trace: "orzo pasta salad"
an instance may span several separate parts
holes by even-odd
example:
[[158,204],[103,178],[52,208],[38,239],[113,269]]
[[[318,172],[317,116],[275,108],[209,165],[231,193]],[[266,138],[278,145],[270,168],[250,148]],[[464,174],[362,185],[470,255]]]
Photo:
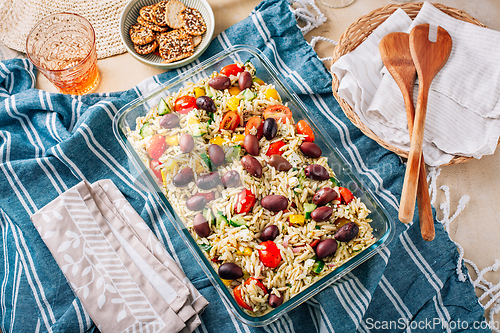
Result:
[[187,83],[181,90],[164,95],[158,105],[149,111],[146,116],[138,118],[135,131],[129,131],[128,136],[134,148],[162,187],[166,197],[239,305],[252,316],[261,316],[284,303],[374,243],[368,210],[363,202],[338,182],[319,146],[315,144],[315,133],[305,120],[295,121],[287,105],[283,105],[276,87],[259,79],[253,65],[249,61],[244,64],[234,63],[196,82]]

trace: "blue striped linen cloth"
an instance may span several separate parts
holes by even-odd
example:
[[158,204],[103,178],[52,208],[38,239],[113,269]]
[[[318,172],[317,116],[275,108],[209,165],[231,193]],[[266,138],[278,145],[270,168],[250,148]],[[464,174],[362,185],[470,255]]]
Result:
[[[122,106],[182,72],[185,68],[170,71],[146,80],[135,88],[122,92],[76,96],[49,93],[34,89],[35,69],[25,58],[0,62],[0,254],[0,323],[2,332],[92,332],[97,330],[79,300],[75,296],[54,259],[30,221],[31,215],[83,179],[91,183],[101,179],[111,179],[156,234],[195,286],[211,302],[202,315],[202,323],[197,332],[264,332],[283,333],[306,332],[449,332],[488,331],[481,307],[469,279],[460,279],[457,270],[458,251],[440,224],[436,220],[436,239],[431,242],[422,241],[417,216],[411,226],[396,222],[396,236],[387,248],[302,305],[292,310],[270,325],[259,328],[246,326],[232,316],[172,225],[149,193],[141,191],[126,167],[129,160],[112,133],[112,118]],[[274,64],[281,76],[301,98],[309,110],[327,131],[353,169],[357,171],[396,220],[405,167],[400,158],[365,136],[346,118],[331,92],[331,75],[301,34],[287,1],[267,0],[256,7],[247,18],[217,36],[202,57],[188,68],[233,45],[249,44],[261,49]]]

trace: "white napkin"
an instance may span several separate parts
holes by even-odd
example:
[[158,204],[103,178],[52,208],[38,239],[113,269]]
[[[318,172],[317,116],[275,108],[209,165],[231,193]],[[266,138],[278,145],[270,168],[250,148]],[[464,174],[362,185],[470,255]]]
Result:
[[[431,23],[431,33],[441,26],[449,32],[453,41],[453,47],[448,62],[433,80],[429,97],[424,136],[424,157],[427,164],[435,166],[449,162],[454,155],[472,156],[477,158],[494,152],[500,135],[500,66],[496,58],[500,51],[500,32],[481,27],[452,18],[426,2],[413,22],[409,18],[400,8],[381,25],[355,50],[340,58],[330,69],[340,79],[339,96],[345,99],[364,123],[383,140],[402,149],[409,150],[409,139],[406,115],[402,95],[394,80],[384,67],[379,55],[378,46],[381,38],[391,32],[399,31],[410,32],[413,26],[424,23]],[[416,105],[418,90],[416,85],[414,97]]]

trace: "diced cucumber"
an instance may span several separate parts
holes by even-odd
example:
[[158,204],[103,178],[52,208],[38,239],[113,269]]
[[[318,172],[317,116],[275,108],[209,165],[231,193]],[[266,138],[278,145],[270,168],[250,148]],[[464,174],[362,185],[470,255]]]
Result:
[[201,153],[200,156],[203,161],[205,164],[208,170],[212,170],[212,166],[210,158],[206,153]]
[[233,226],[235,227],[246,226],[246,222],[242,216],[240,215],[235,215],[230,221],[229,223]]
[[240,155],[241,151],[241,146],[239,145],[235,145],[237,146],[230,147],[225,156],[225,161],[229,163],[233,161],[234,160],[239,160]]
[[222,212],[218,211],[216,215],[216,228],[219,229],[223,222],[227,225],[228,224],[228,220],[227,220],[226,216],[224,216]]
[[158,114],[160,115],[164,115],[168,113],[171,113],[171,111],[168,105],[164,99],[162,97],[158,105]]
[[208,97],[212,98],[213,96],[212,92],[209,86],[207,86],[205,90],[205,95]]
[[212,245],[208,244],[198,244],[202,250],[207,251],[205,252],[209,252],[212,247]]
[[317,274],[321,273],[321,272],[324,268],[325,264],[323,260],[317,259],[319,260],[316,260],[312,268],[312,271]]
[[206,208],[204,208],[202,212],[202,214],[208,222],[210,226],[211,225],[215,224],[215,219],[210,209]]
[[153,135],[153,132],[151,128],[151,124],[149,122],[144,124],[143,125],[140,130],[140,135],[144,138]]
[[310,219],[311,217],[311,212],[315,210],[317,206],[315,204],[311,203],[304,203],[303,208],[304,206],[304,214],[306,219]]
[[251,90],[247,88],[243,93],[243,97],[246,101],[250,101],[254,99],[256,96]]
[[340,186],[340,182],[334,177],[330,177],[330,181],[332,182],[333,187],[337,187]]

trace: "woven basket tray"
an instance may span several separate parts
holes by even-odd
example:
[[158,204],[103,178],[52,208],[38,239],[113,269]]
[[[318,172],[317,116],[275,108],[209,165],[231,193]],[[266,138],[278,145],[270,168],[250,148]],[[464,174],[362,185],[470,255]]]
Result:
[[[353,50],[359,45],[382,23],[395,11],[399,8],[403,9],[407,13],[411,19],[415,18],[424,3],[412,3],[410,4],[391,4],[373,11],[366,15],[361,17],[349,26],[347,30],[342,35],[339,42],[334,51],[332,61],[335,62],[343,55]],[[339,82],[337,76],[333,74],[332,85],[333,94],[339,103],[344,112],[354,125],[360,129],[363,133],[380,144],[380,145],[402,157],[407,158],[408,152],[387,143],[372,132],[359,118],[353,111],[352,107],[344,100],[338,96]],[[432,4],[437,8],[454,18],[480,26],[485,28],[485,25],[461,10],[454,9],[441,4]],[[462,163],[472,159],[472,157],[456,156],[446,165]]]

